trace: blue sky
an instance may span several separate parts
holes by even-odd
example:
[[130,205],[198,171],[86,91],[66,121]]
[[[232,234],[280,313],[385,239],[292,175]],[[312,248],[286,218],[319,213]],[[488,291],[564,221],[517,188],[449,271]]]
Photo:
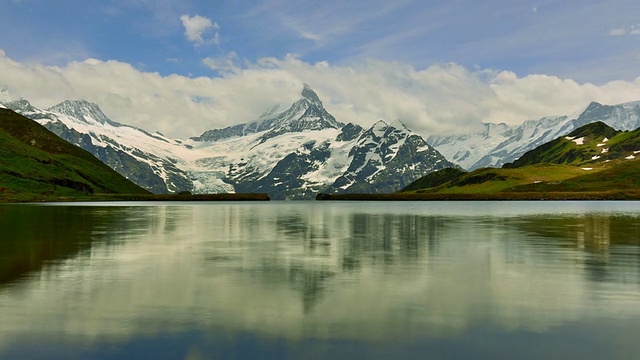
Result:
[[[84,94],[120,119],[134,109],[116,101],[113,96],[121,96],[131,104],[142,103],[133,94],[125,95],[112,89],[100,96],[99,89],[90,89],[72,80],[80,67],[92,69],[105,76],[119,76],[111,72],[116,65],[131,67],[124,76],[148,78],[159,75],[157,82],[171,81],[183,76],[191,99],[199,98],[197,87],[189,79],[215,86],[241,86],[227,95],[243,94],[241,83],[270,82],[262,91],[235,101],[243,104],[253,99],[257,106],[244,113],[231,110],[234,101],[228,100],[226,113],[222,113],[222,94],[203,91],[202,99],[209,100],[210,109],[198,108],[201,127],[192,124],[193,131],[248,120],[257,107],[270,102],[286,102],[298,95],[301,82],[308,82],[319,92],[329,109],[363,123],[382,117],[397,117],[426,132],[444,130],[435,127],[447,111],[438,109],[434,103],[408,104],[416,111],[372,109],[359,98],[350,98],[348,84],[337,84],[342,80],[368,87],[386,86],[401,92],[424,92],[423,96],[435,95],[441,102],[457,104],[465,99],[454,99],[460,81],[468,85],[462,93],[502,93],[495,89],[506,81],[517,82],[523,98],[533,98],[536,92],[549,92],[548,85],[533,84],[535,79],[567,85],[556,91],[583,91],[582,98],[565,102],[565,108],[552,104],[548,106],[550,113],[568,111],[589,99],[596,100],[615,85],[618,96],[599,99],[612,102],[634,100],[640,69],[640,3],[636,0],[584,1],[377,1],[346,1],[328,0],[320,2],[281,0],[252,1],[132,0],[79,1],[75,0],[2,0],[0,15],[0,48],[9,65],[30,69],[30,76],[45,71],[52,78],[63,78],[68,90],[59,95],[80,97]],[[536,104],[521,104],[509,109],[509,98],[502,98],[503,110],[493,103],[490,108],[477,109],[485,100],[479,98],[466,114],[449,115],[446,121],[462,123],[498,120],[502,115],[509,122],[543,115],[544,99],[535,99]],[[29,87],[26,81],[0,74],[0,85],[8,86],[21,95],[47,105],[60,99]],[[132,122],[154,127],[139,116],[130,115]],[[279,86],[283,91],[280,100],[270,95]],[[157,128],[171,131],[159,120]],[[378,80],[364,83],[367,75]],[[357,110],[351,113],[347,111],[350,106]],[[127,88],[123,82],[115,87]],[[442,98],[448,92],[453,98]],[[469,113],[485,113],[475,117]]]

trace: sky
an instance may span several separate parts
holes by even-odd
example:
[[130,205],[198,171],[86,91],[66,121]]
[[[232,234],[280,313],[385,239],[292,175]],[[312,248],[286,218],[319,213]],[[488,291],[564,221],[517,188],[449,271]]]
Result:
[[611,105],[640,99],[640,4],[637,0],[581,1],[462,0],[440,1],[413,0],[307,1],[279,0],[108,0],[94,1],[64,0],[0,0],[0,87],[7,88],[12,98],[25,98],[38,107],[46,108],[66,99],[83,99],[96,102],[111,119],[180,138],[200,135],[203,131],[250,121],[278,103],[284,108],[299,98],[305,82],[317,92],[328,111],[341,121],[368,126],[381,119],[389,122],[399,120],[423,135],[465,133],[479,128],[482,122],[520,123],[528,119],[572,113],[594,101]]

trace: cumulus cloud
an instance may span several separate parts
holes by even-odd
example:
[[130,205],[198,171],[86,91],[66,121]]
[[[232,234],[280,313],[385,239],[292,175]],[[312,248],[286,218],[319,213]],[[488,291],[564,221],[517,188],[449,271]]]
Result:
[[205,130],[251,121],[276,104],[287,106],[299,98],[304,83],[310,84],[319,95],[328,111],[342,122],[353,122],[367,127],[381,119],[386,121],[401,120],[410,128],[424,135],[466,133],[480,126],[481,122],[503,122],[514,124],[544,116],[569,114],[593,101],[609,104],[640,100],[640,77],[634,81],[615,81],[600,85],[579,82],[547,75],[533,75],[521,77],[510,71],[470,70],[458,64],[436,64],[420,70],[401,62],[367,61],[348,66],[337,66],[326,62],[308,63],[293,55],[282,58],[263,58],[253,63],[238,60],[235,54],[228,55],[229,63],[210,61],[210,65],[231,70],[220,77],[204,77],[192,78],[176,75],[163,76],[157,73],[142,71],[126,63],[93,59],[69,63],[62,67],[16,62],[0,51],[0,87],[5,86],[23,96],[39,107],[48,107],[66,99],[84,99],[98,103],[109,117],[116,121],[140,127],[149,131],[160,131],[169,136],[184,138],[201,134]]
[[[191,17],[185,14],[180,17],[185,30],[184,34],[186,38],[197,46],[209,43],[219,44],[219,33],[214,30],[219,30],[219,25],[208,18],[197,15]],[[213,31],[213,34],[211,38],[207,40],[204,35]]]

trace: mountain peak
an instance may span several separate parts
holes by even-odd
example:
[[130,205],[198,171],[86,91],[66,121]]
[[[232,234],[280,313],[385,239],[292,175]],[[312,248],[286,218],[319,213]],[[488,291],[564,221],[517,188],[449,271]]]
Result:
[[582,111],[578,117],[578,119],[583,117],[597,114],[603,111],[603,109],[608,107],[604,105],[594,101],[591,101],[587,107]]
[[46,110],[75,117],[87,123],[94,122],[98,122],[102,124],[108,123],[112,123],[110,119],[103,113],[99,106],[95,103],[84,100],[66,100]]
[[308,131],[309,130],[321,130],[330,128],[337,129],[343,128],[344,124],[338,121],[328,112],[324,108],[322,103],[317,94],[313,91],[309,85],[305,83],[302,92],[302,98],[291,105],[288,109],[280,111],[279,105],[273,107],[264,112],[257,120],[247,123],[227,127],[223,129],[218,129],[208,130],[198,137],[190,138],[195,141],[214,141],[234,137],[244,136],[248,134],[256,133],[265,131],[266,133],[260,138],[262,142],[285,133]]
[[579,137],[583,137],[591,135],[598,136],[603,136],[608,138],[612,138],[618,132],[613,128],[605,123],[601,121],[594,121],[596,122],[589,123],[574,130],[566,136],[575,138]]
[[304,83],[302,93],[302,97],[307,99],[313,102],[320,102],[320,100],[318,96],[312,88],[306,83]]
[[395,120],[389,124],[389,127],[401,130],[405,130],[409,131],[409,130],[403,122],[397,119]]
[[372,130],[384,130],[389,126],[386,122],[382,120],[379,120],[375,122],[371,127]]
[[4,104],[6,109],[6,104],[23,100],[23,98],[13,91],[8,87],[3,85],[0,85],[0,103]]
[[35,111],[35,108],[25,99],[20,99],[22,100],[17,100],[5,102],[0,101],[0,104],[5,108],[7,108],[15,111],[21,113]]

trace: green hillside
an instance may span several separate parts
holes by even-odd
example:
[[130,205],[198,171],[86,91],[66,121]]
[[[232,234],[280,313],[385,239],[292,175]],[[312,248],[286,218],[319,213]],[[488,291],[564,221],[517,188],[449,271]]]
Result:
[[596,172],[590,171],[585,174],[567,179],[560,182],[539,183],[522,185],[509,190],[519,192],[586,192],[609,191],[635,191],[640,190],[640,161],[634,160],[622,162],[618,165]]
[[401,190],[401,192],[405,192],[418,190],[426,188],[433,188],[449,182],[456,179],[461,177],[467,173],[462,170],[455,168],[446,168],[429,174],[413,182]]
[[98,194],[147,194],[148,192],[129,181],[84,150],[61,139],[42,126],[8,109],[0,109],[0,190],[0,201],[27,201],[44,200],[48,201],[72,199],[90,198]]
[[[513,188],[521,185],[543,183],[556,182],[564,180],[584,174],[586,172],[579,168],[569,166],[553,164],[537,164],[515,169],[482,168],[468,173],[462,172],[456,177],[437,186],[425,188],[417,188],[412,184],[402,190],[403,192],[412,191],[419,193],[438,193],[442,194],[461,193],[477,194],[486,193],[495,193],[509,191]],[[404,190],[412,188],[416,190]]]
[[575,198],[575,194],[593,194],[596,199],[600,193],[611,197],[614,192],[616,198],[636,198],[640,193],[640,162],[635,158],[640,152],[640,129],[633,131],[617,131],[601,122],[595,122],[584,126],[565,136],[538,147],[526,153],[513,163],[507,164],[501,169],[493,168],[482,168],[468,173],[450,170],[430,174],[418,180],[401,190],[402,194],[444,195],[449,194],[465,194],[472,198],[482,195],[494,195],[498,198],[523,197],[517,194],[530,194],[525,198],[536,198],[536,194],[563,194],[557,197]]
[[503,168],[515,168],[533,164],[546,163],[562,164],[586,167],[595,167],[600,168],[607,165],[611,161],[632,159],[640,149],[640,129],[633,131],[617,131],[601,122],[595,122],[579,128],[567,135],[540,146],[526,153],[513,163],[505,164]]

